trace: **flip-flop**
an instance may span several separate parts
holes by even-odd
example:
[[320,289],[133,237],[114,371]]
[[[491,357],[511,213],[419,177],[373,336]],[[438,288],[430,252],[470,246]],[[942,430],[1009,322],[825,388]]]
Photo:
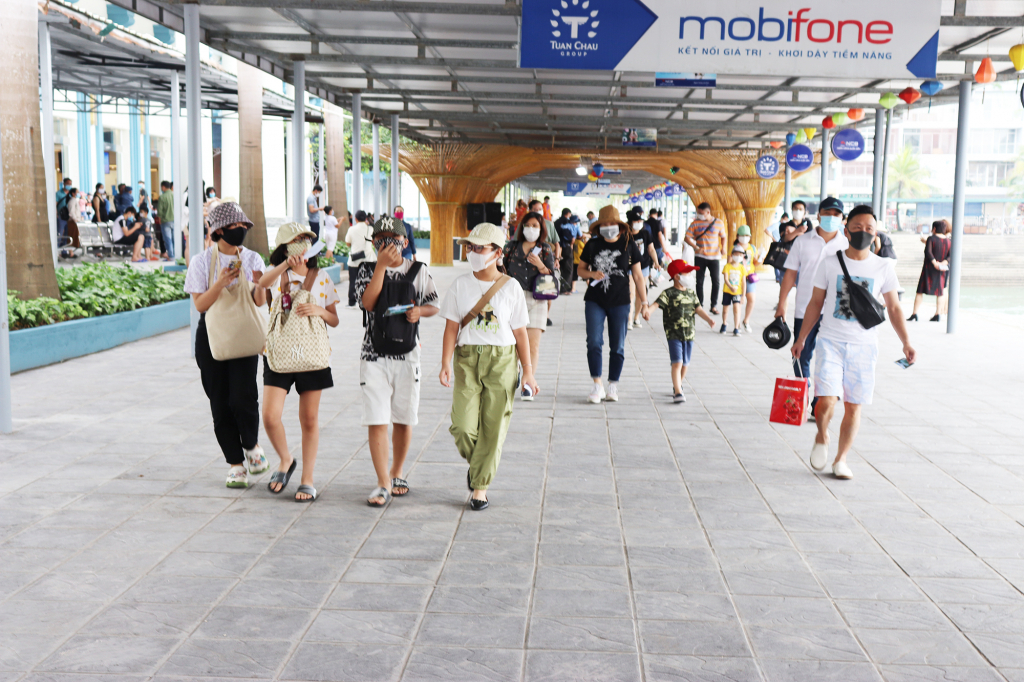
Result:
[[[296,469],[297,461],[293,457],[293,461],[289,468],[286,472],[278,471],[273,473],[268,484],[268,490],[274,494],[280,494],[287,486],[291,476]],[[282,483],[280,490],[274,490],[272,486],[275,483]]]
[[[384,507],[390,500],[392,496],[392,493],[383,487],[376,487],[368,497],[367,502],[369,506],[377,508]],[[373,502],[372,500],[379,497],[383,498],[384,501],[380,503]]]
[[[317,491],[312,485],[302,484],[297,488],[295,502],[300,503],[308,503],[317,499]],[[309,494],[311,497],[307,499],[300,499],[296,496],[299,494]]]
[[[399,497],[407,495],[412,491],[408,483],[404,479],[398,478],[392,478],[392,497]],[[395,488],[400,488],[398,487],[407,489],[405,493],[401,493],[395,492]]]

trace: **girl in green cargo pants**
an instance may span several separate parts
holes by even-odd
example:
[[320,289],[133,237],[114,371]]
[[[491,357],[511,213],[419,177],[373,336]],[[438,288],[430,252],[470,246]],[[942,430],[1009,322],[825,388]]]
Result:
[[444,335],[440,381],[443,386],[451,388],[453,376],[455,382],[450,430],[460,455],[469,463],[468,484],[472,491],[471,508],[478,511],[489,507],[486,492],[495,475],[511,417],[519,363],[523,369],[523,385],[536,395],[539,391],[531,363],[529,339],[526,332],[529,316],[522,288],[518,282],[499,271],[498,263],[506,237],[500,227],[485,223],[476,226],[468,237],[459,241],[469,250],[468,259],[473,272],[455,279],[442,304],[440,313],[447,321]]

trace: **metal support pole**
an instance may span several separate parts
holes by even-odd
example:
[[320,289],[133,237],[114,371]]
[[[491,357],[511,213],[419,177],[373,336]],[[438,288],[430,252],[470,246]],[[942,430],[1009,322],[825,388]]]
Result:
[[173,251],[175,258],[185,256],[184,246],[182,237],[184,222],[183,185],[181,180],[180,143],[180,94],[179,73],[176,69],[171,74],[170,110],[171,114],[171,174],[170,181],[172,185],[174,207],[173,236]]
[[[8,310],[7,293],[7,269],[6,246],[4,187],[3,173],[0,172],[0,292],[4,293],[0,297],[0,433],[11,433],[13,429],[12,418],[12,400]],[[3,168],[2,159],[2,145],[0,145],[0,171]]]
[[400,189],[399,148],[399,115],[395,114],[391,116],[392,141],[391,146],[391,212],[393,213],[396,206],[400,205],[401,200]]
[[291,190],[292,200],[292,220],[305,225],[307,216],[305,203],[304,188],[305,174],[308,170],[304,162],[305,154],[304,126],[305,120],[304,100],[305,90],[305,61],[298,60],[293,63],[294,104],[290,140],[290,147],[292,166]]
[[352,167],[352,189],[351,208],[353,215],[363,208],[362,203],[362,176],[361,145],[361,92],[352,94],[352,147],[351,151]]
[[325,191],[321,192],[319,199],[319,204],[323,206],[327,205],[327,200],[328,196],[326,191],[324,167],[325,168],[324,130],[326,115],[323,114],[324,121],[318,124],[318,162],[317,183],[324,187]]
[[872,194],[872,207],[876,217],[880,216],[882,181],[883,160],[885,135],[884,130],[884,114],[882,109],[876,109],[875,116],[874,145],[873,175]]
[[879,198],[879,210],[877,218],[881,225],[885,226],[887,222],[887,201],[889,158],[889,153],[892,123],[892,110],[886,110],[885,132],[883,143],[883,157],[881,187]]
[[825,199],[828,195],[828,169],[830,152],[829,147],[829,129],[822,129],[822,136],[821,159],[821,178],[819,203]]
[[947,323],[947,333],[952,334],[956,332],[960,293],[960,282],[963,241],[964,210],[966,189],[966,179],[968,167],[968,154],[971,96],[972,86],[970,81],[962,80],[959,86],[959,105],[953,200],[953,214],[950,259],[949,260],[949,281]]
[[48,24],[41,20],[38,24],[38,36],[40,85],[42,97],[41,106],[41,129],[42,151],[45,174],[46,192],[46,200],[53,261],[56,267],[58,259],[58,244],[56,202],[55,154],[53,128],[53,97],[52,54]]
[[151,136],[151,128],[150,105],[149,100],[144,100],[144,109],[142,122],[144,127],[142,176],[148,195],[150,204],[152,204],[152,197],[154,186],[152,179]]
[[373,186],[372,190],[373,208],[373,212],[375,219],[379,219],[381,206],[381,189],[380,166],[380,144],[379,123],[374,121],[372,125],[373,153],[372,159],[373,163],[372,170],[373,168],[372,178]]
[[[102,183],[105,188],[106,182],[106,158],[103,123],[101,105],[98,97],[94,97],[92,101],[95,108],[96,128],[95,140],[96,158],[96,170],[97,176],[96,183]],[[95,216],[95,220],[99,221],[99,216]]]
[[783,211],[785,213],[789,213],[792,199],[792,171],[788,162],[790,148],[787,144],[786,151],[787,151],[786,160],[784,164],[784,188]]
[[[201,111],[200,48],[199,4],[185,4],[184,9],[184,29],[186,45],[186,100],[187,122],[188,176],[187,188],[189,195],[189,231],[190,255],[194,256],[201,253],[205,246],[202,208],[203,204]],[[192,355],[195,356],[195,341],[200,315],[194,306],[191,308]],[[176,214],[176,220],[182,219]]]

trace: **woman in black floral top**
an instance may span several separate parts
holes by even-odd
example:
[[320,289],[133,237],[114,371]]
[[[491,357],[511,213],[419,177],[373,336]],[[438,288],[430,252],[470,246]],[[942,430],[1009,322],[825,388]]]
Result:
[[[552,275],[555,270],[554,248],[547,242],[542,215],[535,212],[525,214],[521,223],[521,227],[515,240],[508,243],[504,250],[504,266],[508,275],[517,280],[523,289],[530,320],[527,328],[530,344],[532,364],[536,371],[538,364],[540,339],[547,325],[547,301],[534,299],[533,294],[534,282],[538,275]],[[524,393],[523,400],[532,400],[532,396],[528,396]]]

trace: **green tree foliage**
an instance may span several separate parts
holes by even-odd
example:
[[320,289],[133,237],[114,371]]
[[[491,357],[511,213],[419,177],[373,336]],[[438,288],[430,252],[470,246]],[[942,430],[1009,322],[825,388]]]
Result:
[[1009,196],[1015,198],[1024,199],[1024,146],[1018,149],[1013,169],[1000,184],[1009,190]]
[[930,171],[922,166],[919,156],[908,144],[890,161],[888,179],[888,197],[899,199],[924,198],[931,194],[932,188],[925,180],[930,177]]

